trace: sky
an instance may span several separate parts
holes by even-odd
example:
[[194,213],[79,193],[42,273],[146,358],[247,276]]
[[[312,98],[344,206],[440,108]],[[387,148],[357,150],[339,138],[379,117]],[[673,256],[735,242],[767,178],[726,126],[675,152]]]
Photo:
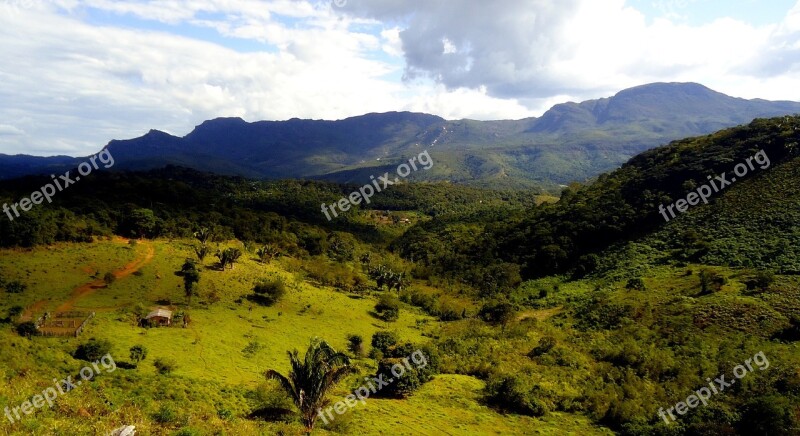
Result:
[[800,0],[297,0],[0,0],[0,154],[88,156],[112,140],[138,137],[155,128],[182,137],[206,119],[237,116],[249,121],[301,118],[336,120],[372,112],[409,111],[430,113],[449,119],[515,119],[538,116],[555,104],[611,96],[625,88],[655,82],[697,82],[734,97],[800,101]]

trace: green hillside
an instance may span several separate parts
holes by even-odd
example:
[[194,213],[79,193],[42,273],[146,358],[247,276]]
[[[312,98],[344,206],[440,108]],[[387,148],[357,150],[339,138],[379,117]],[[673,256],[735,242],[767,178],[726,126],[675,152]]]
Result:
[[[267,182],[211,175],[174,167],[143,173],[98,173],[17,220],[0,222],[0,282],[5,297],[1,303],[0,407],[15,407],[86,365],[79,350],[105,342],[119,369],[101,374],[17,422],[2,421],[4,434],[104,434],[123,425],[135,425],[142,434],[303,434],[301,415],[278,384],[264,379],[266,369],[289,373],[288,350],[304,351],[315,336],[350,356],[353,372],[326,393],[331,406],[416,349],[427,354],[431,372],[415,371],[383,397],[372,397],[328,423],[318,420],[312,434],[464,434],[791,435],[800,433],[800,283],[797,242],[800,117],[781,117],[680,141],[643,153],[590,185],[570,185],[560,199],[514,190],[489,190],[443,183],[405,183],[392,187],[331,222],[320,211],[359,186],[305,181]],[[96,312],[79,338],[27,337],[26,323],[49,311]],[[687,198],[715,175],[726,174],[763,151],[747,175],[667,222],[658,208]],[[49,179],[33,177],[0,183],[0,202],[16,201]],[[140,319],[155,307],[171,308],[177,316],[172,327],[141,327]],[[148,356],[135,366],[129,349],[140,344]],[[200,275],[195,290],[187,295],[187,278],[194,269]],[[232,266],[222,261],[230,249],[242,254]],[[720,392],[709,390],[722,375],[730,384]],[[360,335],[363,345],[353,348],[348,335]],[[204,228],[212,234],[202,257]]]

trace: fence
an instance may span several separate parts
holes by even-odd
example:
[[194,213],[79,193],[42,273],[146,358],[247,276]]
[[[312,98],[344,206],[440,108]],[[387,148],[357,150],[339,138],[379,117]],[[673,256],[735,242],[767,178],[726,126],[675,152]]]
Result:
[[40,318],[37,322],[38,329],[41,336],[56,336],[60,337],[71,336],[78,337],[82,332],[87,323],[95,316],[95,312],[89,313],[72,311],[73,312],[64,312],[58,313],[51,319],[46,315]]

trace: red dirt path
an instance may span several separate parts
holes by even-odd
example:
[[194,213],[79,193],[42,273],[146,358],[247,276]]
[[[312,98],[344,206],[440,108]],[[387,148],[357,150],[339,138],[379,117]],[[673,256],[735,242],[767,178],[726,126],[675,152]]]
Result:
[[[72,292],[69,299],[58,307],[54,313],[72,311],[76,302],[81,299],[107,286],[102,279],[98,279],[75,288]],[[126,277],[130,275],[144,266],[151,261],[154,256],[155,251],[152,245],[148,242],[139,242],[147,245],[147,253],[142,257],[131,262],[120,269],[113,272],[113,275],[118,279]],[[32,320],[33,315],[42,310],[49,300],[41,300],[28,308],[24,311],[21,320]],[[117,238],[120,242],[127,243],[127,239]]]

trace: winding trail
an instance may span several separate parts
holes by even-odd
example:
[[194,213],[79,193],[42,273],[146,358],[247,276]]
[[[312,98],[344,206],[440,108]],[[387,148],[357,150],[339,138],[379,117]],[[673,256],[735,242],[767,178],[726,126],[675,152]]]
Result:
[[[73,290],[68,300],[55,309],[54,313],[72,311],[77,301],[87,296],[92,294],[98,290],[106,287],[105,283],[102,279],[98,279],[77,287]],[[127,264],[123,267],[113,272],[113,275],[118,279],[127,277],[147,264],[153,259],[155,252],[153,245],[147,241],[138,242],[146,246],[146,253],[141,257]],[[41,300],[32,305],[23,312],[21,320],[32,320],[34,314],[42,310],[49,300]],[[118,238],[120,242],[127,243],[128,239]]]

